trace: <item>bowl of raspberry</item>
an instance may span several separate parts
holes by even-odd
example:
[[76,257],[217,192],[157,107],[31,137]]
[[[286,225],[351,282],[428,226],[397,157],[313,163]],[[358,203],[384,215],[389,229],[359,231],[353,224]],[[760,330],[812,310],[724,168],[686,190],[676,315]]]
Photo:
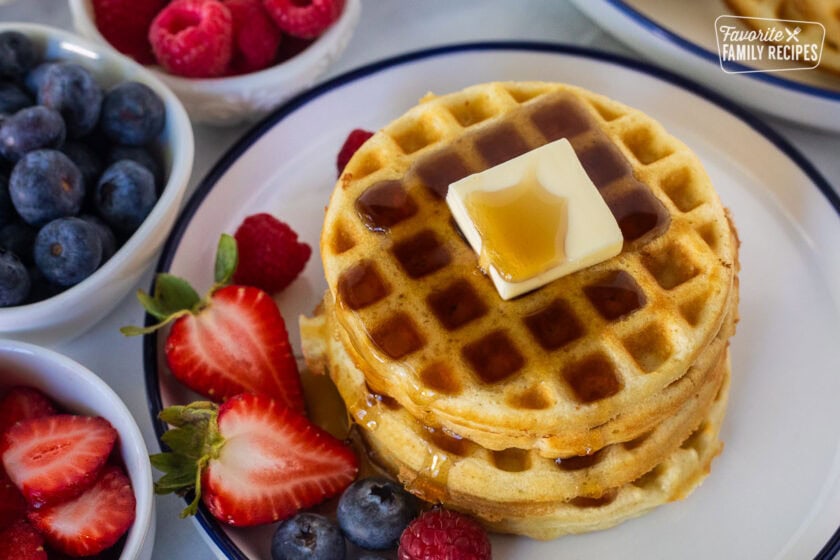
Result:
[[259,119],[293,95],[311,86],[344,51],[359,20],[362,0],[69,0],[76,30],[84,36],[145,65],[181,98],[193,122],[224,126]]
[[0,337],[49,344],[77,337],[108,313],[133,286],[152,260],[173,225],[191,174],[194,144],[190,121],[180,101],[164,84],[142,66],[66,32],[49,27],[20,23],[1,23],[0,28]]
[[151,469],[141,432],[123,402],[102,380],[89,370],[63,355],[32,344],[2,340],[0,344],[0,525],[0,558],[20,560],[79,557],[128,560],[150,560],[155,537],[155,516]]

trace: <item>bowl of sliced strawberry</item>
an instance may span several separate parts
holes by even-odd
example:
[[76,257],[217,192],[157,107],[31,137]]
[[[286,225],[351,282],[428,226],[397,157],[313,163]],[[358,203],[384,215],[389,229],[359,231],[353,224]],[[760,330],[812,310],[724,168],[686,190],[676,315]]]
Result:
[[0,344],[0,559],[45,560],[49,558],[87,558],[133,560],[149,560],[154,542],[154,508],[151,471],[141,433],[130,413],[118,396],[97,376],[79,364],[55,352],[34,345],[3,340]]
[[312,85],[344,51],[359,20],[362,0],[69,0],[75,27],[80,34],[145,65],[169,86],[184,104],[193,121],[216,125],[231,125],[260,118],[293,95]]

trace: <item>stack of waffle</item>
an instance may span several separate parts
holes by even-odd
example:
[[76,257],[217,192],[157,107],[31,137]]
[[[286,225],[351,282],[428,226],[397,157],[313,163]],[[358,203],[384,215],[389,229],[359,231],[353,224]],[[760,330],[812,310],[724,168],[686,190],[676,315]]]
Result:
[[[530,82],[484,84],[442,97],[431,96],[370,138],[349,162],[335,189],[326,214],[321,249],[329,291],[313,317],[301,319],[304,354],[312,371],[330,373],[373,458],[421,498],[475,515],[491,529],[542,538],[605,528],[688,494],[705,477],[722,446],[718,438],[729,387],[728,343],[737,318],[737,238],[727,215],[696,156],[648,116],[602,96],[568,85]],[[444,199],[448,184],[565,136],[616,218],[625,240],[619,256],[561,278],[513,300],[503,301],[478,265],[478,257],[458,231]]]

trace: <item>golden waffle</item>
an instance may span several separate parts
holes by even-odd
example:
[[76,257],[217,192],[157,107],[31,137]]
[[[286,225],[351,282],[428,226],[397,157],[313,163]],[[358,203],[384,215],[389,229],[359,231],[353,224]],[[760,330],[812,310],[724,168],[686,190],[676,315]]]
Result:
[[510,516],[498,518],[477,515],[489,529],[497,532],[519,534],[542,540],[552,539],[562,535],[602,530],[639,516],[661,505],[687,497],[709,474],[712,462],[724,448],[718,437],[725,414],[730,379],[727,360],[723,387],[712,407],[709,415],[684,443],[653,470],[638,479],[596,499],[583,498],[560,504],[551,512],[536,516]]
[[517,449],[490,451],[466,439],[455,436],[443,429],[424,426],[393,400],[370,392],[363,373],[357,368],[334,332],[329,304],[322,313],[302,321],[301,330],[311,367],[326,367],[376,459],[381,459],[412,492],[428,501],[451,504],[485,515],[503,516],[544,514],[556,510],[557,503],[585,497],[599,497],[649,472],[681,444],[708,414],[712,401],[720,389],[726,367],[725,352],[721,354],[681,408],[649,432],[631,442],[612,445],[590,455],[559,460],[541,457],[537,452]]
[[[813,26],[802,27],[798,37],[801,42],[823,44],[823,50],[818,68],[840,75],[840,3],[836,0],[725,0],[734,13],[739,15],[754,18],[793,20],[793,22],[778,22],[773,27],[783,31],[786,27],[792,29],[797,27],[796,21],[817,21],[825,27],[825,37],[824,44],[822,33]],[[746,20],[754,28],[767,28],[772,22],[765,21],[761,22]]]
[[[663,397],[664,390],[684,375],[719,332],[733,295],[737,243],[721,204],[696,156],[650,117],[607,98],[571,86],[536,82],[484,84],[421,103],[374,135],[356,153],[341,176],[327,210],[320,248],[329,289],[337,301],[335,317],[372,390],[393,397],[424,424],[444,427],[489,449],[539,448],[544,455],[562,455],[563,433],[584,433]],[[476,255],[460,236],[442,197],[449,183],[561,137],[567,137],[616,218],[626,240],[620,256],[565,277],[511,301],[501,301],[490,280],[479,272]]]

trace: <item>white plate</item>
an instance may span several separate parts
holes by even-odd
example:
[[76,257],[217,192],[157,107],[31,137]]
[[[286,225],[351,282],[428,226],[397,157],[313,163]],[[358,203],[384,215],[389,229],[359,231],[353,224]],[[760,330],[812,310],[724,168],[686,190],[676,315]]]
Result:
[[[820,553],[840,523],[840,375],[840,261],[837,256],[840,245],[840,202],[829,186],[805,160],[764,125],[706,91],[646,65],[578,48],[529,44],[486,44],[436,49],[387,61],[340,77],[296,99],[251,132],[217,164],[195,194],[168,242],[159,268],[186,277],[202,287],[210,285],[215,244],[221,231],[233,232],[246,215],[268,210],[287,222],[317,249],[324,208],[335,181],[335,156],[348,131],[357,127],[377,129],[410,107],[427,91],[450,92],[475,83],[496,80],[562,80],[594,90],[648,112],[697,152],[734,217],[742,239],[741,320],[732,348],[734,374],[730,410],[722,433],[727,449],[714,464],[712,476],[689,498],[607,531],[541,543],[522,538],[493,537],[495,559],[602,558],[690,559],[695,558],[831,558]],[[198,521],[221,558],[267,558],[271,527],[246,531],[225,531],[205,514]],[[299,338],[294,327],[298,314],[310,312],[326,287],[320,262],[316,255],[301,276],[278,300],[298,350]],[[147,387],[153,411],[188,397],[161,369],[158,338],[150,335],[146,341]]]
[[791,121],[840,133],[840,77],[816,70],[803,70],[768,73],[728,74],[721,70],[715,34],[715,20],[718,16],[733,13],[723,0],[694,0],[681,2],[654,0],[571,0],[574,4],[597,24],[643,56],[718,91],[742,104]]

